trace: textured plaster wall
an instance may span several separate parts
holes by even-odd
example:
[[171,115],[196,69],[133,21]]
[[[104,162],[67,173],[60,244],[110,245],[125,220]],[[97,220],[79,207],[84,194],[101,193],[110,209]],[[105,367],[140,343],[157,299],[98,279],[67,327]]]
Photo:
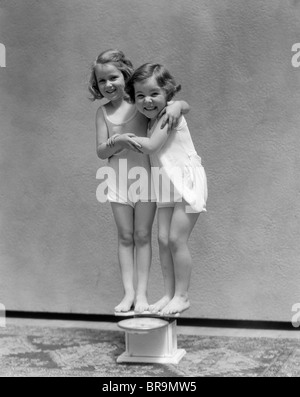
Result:
[[[185,316],[207,318],[291,321],[291,306],[300,300],[300,219],[300,110],[300,70],[291,66],[291,46],[300,40],[300,2],[295,0],[125,0],[0,0],[0,42],[5,44],[7,52],[7,67],[0,69],[0,301],[10,310],[89,313],[108,314],[122,296],[116,249],[116,231],[109,205],[96,202],[96,170],[105,163],[96,158],[94,121],[97,104],[88,102],[86,87],[91,62],[101,50],[113,47],[122,48],[136,65],[149,61],[161,62],[167,65],[183,86],[180,96],[189,102],[192,108],[188,120],[196,147],[203,159],[209,182],[208,213],[201,216],[190,240],[194,263],[190,292],[192,307]],[[149,289],[150,301],[159,297],[162,289],[162,279],[159,265],[155,226],[153,233],[154,255]]]

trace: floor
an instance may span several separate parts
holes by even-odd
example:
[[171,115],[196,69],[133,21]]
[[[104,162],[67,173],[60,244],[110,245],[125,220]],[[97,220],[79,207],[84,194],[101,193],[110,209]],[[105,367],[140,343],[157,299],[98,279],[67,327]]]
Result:
[[233,376],[248,377],[300,377],[300,329],[280,330],[177,326],[178,341],[179,345],[187,350],[187,354],[178,365],[124,365],[116,364],[116,359],[124,350],[124,334],[116,323],[57,320],[6,318],[6,327],[0,327],[0,377],[29,376],[45,377],[50,376],[105,377],[109,376],[120,377],[130,376],[147,377],[221,376],[226,377]]

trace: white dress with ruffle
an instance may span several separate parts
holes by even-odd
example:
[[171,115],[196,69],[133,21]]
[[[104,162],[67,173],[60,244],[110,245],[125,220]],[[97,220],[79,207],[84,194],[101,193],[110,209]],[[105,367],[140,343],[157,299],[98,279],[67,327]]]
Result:
[[[206,204],[208,192],[207,189],[207,180],[205,171],[200,158],[195,149],[187,123],[183,115],[178,125],[170,132],[166,143],[156,152],[150,155],[152,180],[154,186],[157,204],[158,208],[172,206],[177,202],[185,201],[188,205],[186,207],[186,212],[195,213],[206,211]],[[150,130],[148,128],[148,137],[152,137],[151,136],[156,127],[157,123],[156,121]]]

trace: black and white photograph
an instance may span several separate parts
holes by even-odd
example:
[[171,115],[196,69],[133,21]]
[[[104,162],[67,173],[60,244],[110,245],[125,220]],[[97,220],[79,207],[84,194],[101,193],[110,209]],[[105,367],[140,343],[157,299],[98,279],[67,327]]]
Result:
[[199,377],[300,377],[300,0],[0,0],[0,377],[98,378],[97,391],[105,392],[201,391]]

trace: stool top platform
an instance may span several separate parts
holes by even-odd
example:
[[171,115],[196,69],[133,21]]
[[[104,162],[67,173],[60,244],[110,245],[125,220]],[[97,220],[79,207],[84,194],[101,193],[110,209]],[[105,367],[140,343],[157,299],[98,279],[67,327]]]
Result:
[[153,330],[165,327],[169,324],[168,321],[156,318],[143,317],[139,317],[137,318],[133,318],[120,321],[118,324],[119,327],[129,332],[138,333],[144,333],[149,332]]
[[131,311],[125,312],[114,312],[115,316],[120,317],[133,317],[138,318],[143,317],[160,318],[162,319],[167,318],[176,318],[180,317],[180,313],[165,315],[163,315],[159,313],[153,313],[149,311],[145,311],[141,313],[136,312],[132,310]]

